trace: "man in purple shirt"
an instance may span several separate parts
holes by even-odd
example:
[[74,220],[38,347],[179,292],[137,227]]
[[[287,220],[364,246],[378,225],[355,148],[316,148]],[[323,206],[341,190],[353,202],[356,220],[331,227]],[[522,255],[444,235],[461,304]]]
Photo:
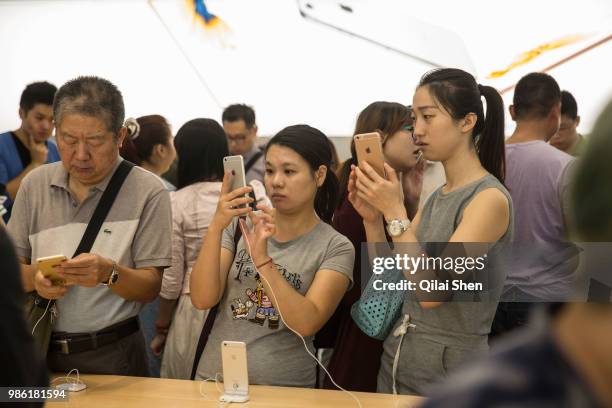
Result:
[[509,262],[503,300],[508,302],[500,303],[492,330],[494,335],[521,325],[525,322],[531,303],[563,301],[569,298],[578,258],[575,246],[567,241],[565,220],[567,211],[566,200],[573,157],[546,143],[559,129],[561,110],[561,92],[557,83],[551,76],[543,73],[531,73],[522,78],[517,84],[510,113],[517,126],[506,144],[506,184],[513,199],[515,215],[515,226],[513,252],[508,258]]

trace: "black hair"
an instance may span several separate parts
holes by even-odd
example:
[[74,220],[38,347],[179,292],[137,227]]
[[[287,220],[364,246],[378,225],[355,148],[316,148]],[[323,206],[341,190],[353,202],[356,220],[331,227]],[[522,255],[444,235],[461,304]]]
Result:
[[578,112],[577,103],[574,97],[569,91],[563,90],[561,93],[561,115],[569,118],[573,120],[577,120]]
[[245,104],[234,104],[229,106],[223,111],[222,116],[222,122],[235,122],[240,120],[244,121],[247,128],[251,128],[255,125],[256,119],[254,110],[249,106]]
[[516,85],[513,100],[514,111],[516,120],[542,119],[548,115],[553,107],[561,101],[561,91],[555,79],[550,75],[543,73],[530,73],[521,78]]
[[338,180],[331,168],[332,158],[332,153],[327,136],[317,129],[307,125],[294,125],[285,128],[276,134],[268,143],[265,150],[266,154],[271,146],[276,145],[286,147],[291,149],[301,156],[309,165],[313,173],[322,165],[327,167],[326,177],[322,186],[318,188],[315,198],[314,206],[317,214],[324,222],[331,223],[338,196]]
[[137,133],[131,132],[126,137],[120,150],[120,155],[125,159],[139,166],[145,161],[149,160],[153,152],[154,147],[160,144],[166,146],[172,142],[172,135],[170,127],[166,119],[160,115],[148,115],[137,118],[139,129]]
[[227,140],[224,130],[219,123],[212,119],[204,118],[198,118],[186,122],[177,132],[174,142],[178,158],[177,181],[177,188],[180,189],[200,181],[221,181],[224,175],[223,158],[229,155]]
[[[450,115],[455,120],[463,119],[468,113],[476,114],[477,120],[472,133],[477,153],[483,167],[503,184],[505,177],[505,147],[504,124],[504,112],[503,101],[499,93],[492,87],[479,85],[471,74],[459,69],[445,68],[433,70],[427,73],[420,80],[419,87],[426,86],[433,97]],[[487,113],[485,117],[481,95],[486,99]]]
[[107,129],[117,135],[122,127],[125,115],[124,103],[121,92],[114,84],[107,80],[96,76],[82,76],[69,81],[62,85],[56,94],[53,105],[53,110],[55,122],[59,124],[64,113],[74,113],[101,119],[106,125]]
[[32,109],[36,104],[42,104],[52,106],[55,94],[57,90],[56,86],[48,82],[44,81],[42,82],[36,82],[28,84],[21,94],[20,103],[20,109],[26,113]]

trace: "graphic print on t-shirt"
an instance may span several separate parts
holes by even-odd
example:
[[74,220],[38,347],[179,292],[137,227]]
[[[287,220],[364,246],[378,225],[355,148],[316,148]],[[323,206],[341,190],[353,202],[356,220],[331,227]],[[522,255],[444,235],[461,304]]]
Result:
[[[250,256],[246,249],[241,249],[235,259],[236,269],[236,274],[234,279],[241,283],[249,285],[253,282],[253,287],[248,287],[245,291],[245,300],[240,297],[232,299],[230,306],[233,320],[245,320],[259,325],[263,327],[267,320],[269,329],[275,330],[279,328],[279,323],[280,317],[277,310],[274,307],[270,298],[265,291],[261,278],[255,269]],[[299,291],[302,284],[301,275],[297,273],[289,273],[287,269],[283,266],[275,263],[276,268],[292,287]]]

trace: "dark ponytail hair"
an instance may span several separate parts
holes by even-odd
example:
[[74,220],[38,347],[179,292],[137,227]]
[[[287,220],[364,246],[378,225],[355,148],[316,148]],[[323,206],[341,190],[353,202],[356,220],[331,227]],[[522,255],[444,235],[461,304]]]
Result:
[[331,223],[338,195],[338,180],[331,168],[332,158],[332,153],[327,136],[317,129],[307,125],[293,125],[285,128],[276,134],[268,143],[266,147],[266,153],[272,145],[277,145],[289,148],[299,154],[309,165],[313,173],[322,165],[327,167],[326,177],[322,186],[318,188],[315,198],[314,206],[317,214],[321,219],[327,223]]
[[[409,108],[399,103],[391,102],[378,101],[370,104],[363,110],[359,113],[353,135],[378,131],[382,135],[383,145],[387,138],[399,131],[406,125],[412,124],[411,116],[411,112]],[[357,161],[355,147],[354,138],[350,145],[351,157],[344,162],[339,172],[340,199],[337,206],[340,207],[347,193],[349,176],[351,171],[351,165],[357,165]]]
[[[477,115],[477,121],[473,129],[474,143],[482,166],[504,184],[505,174],[505,147],[504,124],[504,112],[503,101],[499,93],[492,87],[479,85],[471,74],[459,69],[443,68],[430,71],[421,78],[419,86],[427,86],[432,96],[450,115],[455,120],[463,119],[469,112]],[[481,96],[485,97],[487,108],[487,114],[485,118]]]
[[121,157],[139,166],[150,158],[156,145],[160,144],[167,147],[172,141],[172,135],[170,127],[166,119],[160,115],[149,115],[140,117],[136,119],[127,119],[125,123],[128,129],[128,133],[120,150]]

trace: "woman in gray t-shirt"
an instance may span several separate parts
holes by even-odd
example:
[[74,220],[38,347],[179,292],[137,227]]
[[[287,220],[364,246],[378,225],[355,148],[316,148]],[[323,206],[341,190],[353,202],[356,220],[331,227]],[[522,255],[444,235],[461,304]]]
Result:
[[[290,331],[289,327],[304,337],[308,350],[314,353],[313,336],[328,320],[351,283],[355,249],[348,239],[337,232],[329,225],[339,187],[336,177],[330,169],[331,153],[326,136],[314,128],[299,124],[284,129],[268,142],[265,153],[266,164],[265,185],[275,209],[259,205],[260,214],[255,214],[248,208],[237,207],[252,200],[243,197],[250,187],[229,192],[230,174],[225,175],[219,203],[191,275],[191,298],[195,308],[206,309],[219,304],[218,314],[198,366],[197,378],[214,378],[221,370],[221,341],[242,341],[246,343],[250,384],[257,384],[314,387],[316,362],[309,356],[300,338]],[[241,219],[243,235],[234,249],[234,236],[238,223],[238,217],[248,214],[248,223]]]
[[[421,282],[443,282],[453,280],[481,279],[488,292],[456,293],[444,288],[427,293],[423,290],[408,291],[400,317],[386,339],[378,379],[378,392],[424,395],[432,385],[469,357],[487,351],[487,338],[497,305],[495,290],[501,287],[504,277],[500,258],[503,249],[512,237],[512,201],[504,185],[504,116],[502,99],[494,88],[477,84],[473,76],[458,69],[440,69],[429,72],[422,78],[413,98],[414,138],[426,159],[443,162],[447,183],[432,194],[411,222],[407,217],[399,192],[397,176],[390,166],[386,166],[388,180],[377,175],[369,165],[363,164],[353,170],[349,184],[349,198],[357,211],[362,215],[369,242],[385,242],[383,216],[395,244],[405,243],[414,245],[395,245],[395,251],[415,258],[452,255],[458,246],[446,245],[441,254],[431,250],[434,246],[427,243],[486,243],[480,246],[487,257],[482,274],[466,274],[448,267],[416,270],[414,275],[406,273],[406,278],[420,287]],[[486,98],[488,115],[484,115],[482,97]],[[468,258],[477,259],[466,245]]]

